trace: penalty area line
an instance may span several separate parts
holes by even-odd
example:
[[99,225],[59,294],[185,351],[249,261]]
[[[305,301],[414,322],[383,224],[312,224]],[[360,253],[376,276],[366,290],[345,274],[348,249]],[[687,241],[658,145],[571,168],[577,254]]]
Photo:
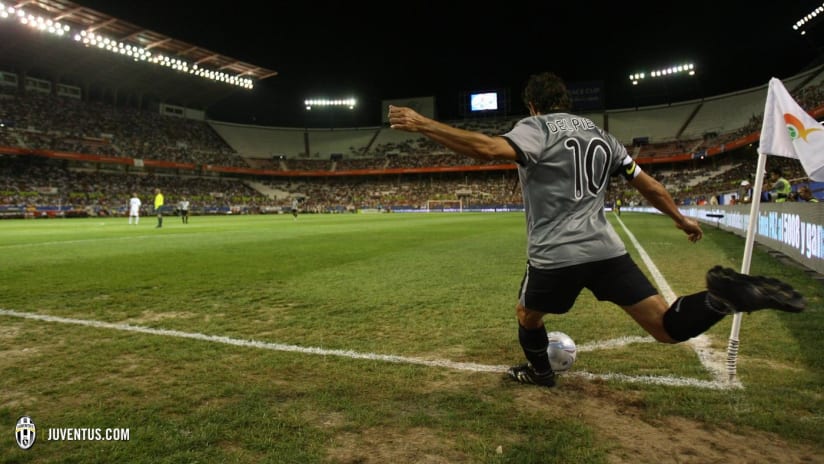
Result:
[[[304,354],[342,357],[352,359],[377,361],[433,367],[472,372],[505,373],[509,366],[492,365],[444,360],[358,352],[349,350],[328,349],[241,339],[174,330],[153,328],[128,324],[69,318],[10,310],[0,309],[0,316],[5,316],[38,321],[82,326],[159,336],[187,339],[243,347]],[[561,376],[580,377],[586,379],[597,379],[670,386],[681,386],[720,390],[734,388],[738,386],[726,382],[664,376],[634,376],[610,373],[606,374],[597,374],[581,371],[560,374]],[[631,338],[619,341],[616,345],[643,341]]]

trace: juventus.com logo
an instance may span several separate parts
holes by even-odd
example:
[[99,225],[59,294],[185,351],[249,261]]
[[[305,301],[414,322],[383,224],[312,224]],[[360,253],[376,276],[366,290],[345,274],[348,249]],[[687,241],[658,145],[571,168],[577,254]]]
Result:
[[34,445],[36,438],[36,428],[34,423],[29,416],[23,416],[18,419],[15,430],[15,435],[16,441],[19,447],[24,450],[28,450]]

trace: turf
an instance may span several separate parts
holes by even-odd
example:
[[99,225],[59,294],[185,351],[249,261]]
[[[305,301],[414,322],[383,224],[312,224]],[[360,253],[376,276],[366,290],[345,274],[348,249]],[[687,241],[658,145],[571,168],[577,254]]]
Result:
[[[513,310],[526,259],[523,214],[415,214],[280,215],[260,216],[192,217],[187,225],[170,216],[158,230],[150,217],[131,227],[126,218],[0,221],[0,310],[203,335],[201,340],[0,315],[0,421],[10,430],[20,416],[29,415],[38,426],[38,443],[26,452],[12,440],[0,440],[0,462],[372,462],[370,456],[409,462],[428,455],[431,462],[607,462],[612,444],[598,434],[594,425],[563,409],[524,406],[531,389],[504,381],[495,368],[521,362]],[[609,380],[596,382],[598,389],[641,397],[643,415],[690,418],[712,427],[741,427],[775,434],[789,442],[821,447],[822,396],[822,287],[805,270],[781,264],[757,248],[751,270],[789,281],[807,297],[808,311],[795,315],[764,311],[744,317],[739,370],[743,389],[720,390]],[[744,244],[740,238],[708,227],[703,241],[693,245],[662,216],[625,213],[621,219],[644,247],[677,295],[702,290],[704,273],[714,264],[739,267]],[[645,343],[615,349],[580,352],[575,367],[551,395],[578,394],[594,382],[573,373],[712,379],[689,346]],[[580,347],[615,338],[646,336],[622,311],[583,293],[569,315],[547,318],[548,328],[569,333]],[[48,441],[48,428],[129,428],[129,441]],[[406,358],[492,366],[489,373],[405,363]],[[727,318],[709,331],[714,348],[723,352],[731,325]],[[218,343],[207,337],[260,342],[270,348]],[[373,359],[339,356],[339,352],[376,355]],[[270,349],[297,346],[297,351]]]

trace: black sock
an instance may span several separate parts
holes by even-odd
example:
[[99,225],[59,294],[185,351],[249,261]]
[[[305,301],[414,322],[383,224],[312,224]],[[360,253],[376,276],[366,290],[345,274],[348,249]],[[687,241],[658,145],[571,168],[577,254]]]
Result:
[[519,324],[519,341],[527,360],[530,362],[536,372],[543,373],[551,370],[549,359],[547,351],[548,347],[548,339],[546,330],[543,324],[540,328],[534,329],[527,329]]
[[727,315],[718,308],[714,307],[706,290],[698,293],[678,298],[663,316],[663,325],[669,336],[680,342],[687,340],[703,333]]

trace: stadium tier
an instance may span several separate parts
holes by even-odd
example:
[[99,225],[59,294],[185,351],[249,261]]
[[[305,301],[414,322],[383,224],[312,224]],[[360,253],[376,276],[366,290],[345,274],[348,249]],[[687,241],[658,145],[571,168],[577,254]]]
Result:
[[[81,210],[81,214],[122,214],[131,189],[122,185],[134,185],[144,192],[168,178],[185,178],[186,194],[193,198],[193,213],[234,211],[269,212],[287,209],[291,197],[303,198],[306,212],[335,212],[368,209],[398,210],[425,209],[429,200],[462,200],[465,206],[508,208],[521,202],[513,165],[476,162],[444,151],[421,137],[397,132],[385,127],[315,129],[250,126],[179,116],[5,87],[0,97],[0,148],[3,178],[0,203],[14,217],[31,208],[52,215]],[[752,145],[757,140],[765,87],[699,101],[685,102],[664,107],[621,109],[588,116],[602,121],[621,138],[639,163],[671,189],[684,204],[700,203],[720,194],[737,192],[740,181],[754,172]],[[822,111],[822,67],[787,80],[800,102],[815,114]],[[502,133],[520,117],[455,121],[456,125],[493,134]],[[804,181],[803,173],[795,160],[779,160],[793,181]],[[614,197],[622,196],[628,205],[641,200],[621,191],[621,184],[613,183]],[[733,105],[746,111],[728,110]]]

